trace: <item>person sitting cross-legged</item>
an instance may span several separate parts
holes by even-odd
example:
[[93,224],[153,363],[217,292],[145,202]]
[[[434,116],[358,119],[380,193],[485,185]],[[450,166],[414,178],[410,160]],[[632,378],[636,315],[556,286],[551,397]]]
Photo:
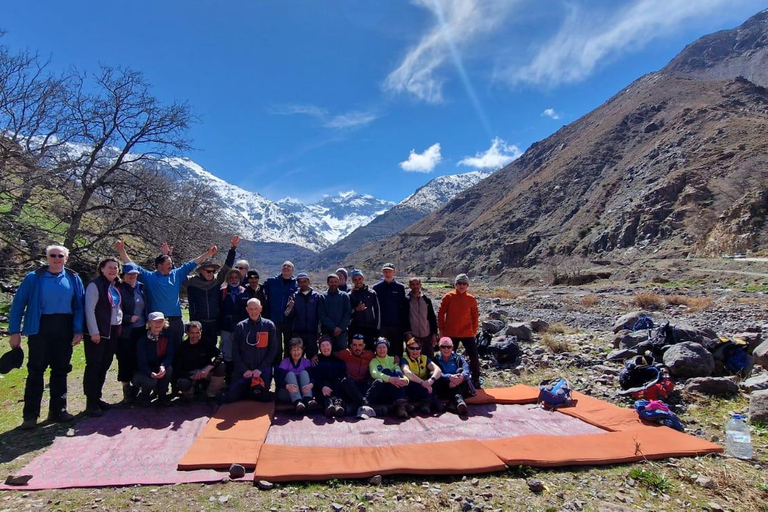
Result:
[[444,405],[434,392],[433,385],[442,377],[442,372],[439,366],[422,353],[421,342],[412,337],[406,345],[406,353],[400,361],[400,365],[405,376],[410,380],[406,389],[406,393],[410,402],[415,404],[419,413],[429,415],[433,411],[441,413],[444,409]]
[[[202,324],[197,321],[191,321],[188,325],[186,337],[179,346],[176,352],[174,367],[176,378],[176,388],[185,400],[190,401],[194,398],[195,390],[204,388],[206,396],[210,401],[219,396],[224,386],[226,368],[220,350],[213,344],[201,341],[203,337]],[[209,325],[209,328],[215,329],[215,326]]]
[[325,335],[318,340],[319,352],[317,356],[317,364],[309,370],[315,385],[315,396],[322,404],[326,416],[344,417],[345,413],[345,405],[340,395],[341,382],[347,375],[346,364],[332,353],[332,339]]
[[158,397],[158,404],[165,406],[171,404],[167,393],[173,371],[172,365],[175,350],[173,340],[168,331],[169,323],[162,312],[153,312],[148,315],[146,335],[137,341],[137,370],[133,378],[134,387],[139,390],[137,399],[139,406],[146,406],[150,404],[152,392]]
[[439,340],[439,354],[435,362],[439,365],[443,376],[435,382],[434,389],[439,397],[450,401],[450,409],[461,415],[465,415],[469,412],[464,398],[475,395],[475,389],[472,384],[470,368],[465,359],[454,351],[453,341],[448,337],[444,337]]
[[295,337],[288,342],[289,356],[283,359],[276,369],[275,376],[277,395],[277,401],[292,403],[294,407],[294,412],[298,415],[304,414],[308,410],[317,410],[319,406],[313,395],[313,386],[309,372],[312,364],[304,355],[303,339]]
[[394,356],[388,356],[389,342],[384,338],[379,338],[375,345],[375,357],[370,361],[369,368],[370,374],[373,381],[367,395],[369,403],[391,406],[395,415],[401,418],[409,418],[406,396],[406,388],[409,382],[408,378],[404,376],[401,370],[396,363]]

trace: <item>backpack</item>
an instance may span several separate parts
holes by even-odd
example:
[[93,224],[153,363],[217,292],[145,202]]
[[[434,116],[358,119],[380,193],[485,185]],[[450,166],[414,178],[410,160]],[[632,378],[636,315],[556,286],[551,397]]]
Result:
[[511,365],[516,363],[519,359],[521,355],[521,350],[517,342],[517,336],[507,336],[505,340],[491,345],[488,350],[490,354],[496,361],[498,365]]
[[641,315],[633,325],[626,324],[622,327],[629,330],[636,331],[648,329],[653,329],[654,325],[653,319],[649,316],[645,315]]
[[558,407],[572,405],[573,401],[571,397],[571,386],[566,378],[561,378],[551,381],[545,381],[540,384],[540,390],[537,403],[541,404],[543,408],[553,411]]
[[733,338],[721,336],[716,339],[708,340],[704,345],[713,355],[714,359],[718,361],[722,361],[726,369],[733,374],[739,374],[744,376],[749,372],[752,361],[747,351],[749,344],[744,340],[737,338]]
[[492,335],[488,330],[484,330],[477,334],[475,338],[478,354],[479,356],[484,357],[489,354],[489,349],[492,339]]
[[682,432],[684,429],[678,418],[670,410],[665,402],[657,400],[639,400],[635,402],[634,406],[638,414],[642,419],[655,422]]

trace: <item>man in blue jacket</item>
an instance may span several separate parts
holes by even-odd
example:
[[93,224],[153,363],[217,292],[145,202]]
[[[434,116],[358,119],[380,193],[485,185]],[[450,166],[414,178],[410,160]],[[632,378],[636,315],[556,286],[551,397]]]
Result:
[[278,364],[281,359],[289,356],[288,343],[292,336],[292,322],[287,318],[293,307],[293,296],[298,288],[297,280],[293,277],[294,267],[293,262],[286,261],[282,264],[281,273],[267,279],[262,287],[267,301],[268,313],[267,317],[274,323],[276,329],[278,344],[281,349],[277,351],[275,364]]
[[329,274],[327,277],[328,290],[321,296],[319,308],[319,314],[321,327],[321,331],[331,337],[333,352],[336,353],[348,348],[348,340],[347,335],[350,321],[351,309],[349,297],[347,293],[339,290],[339,280],[337,274]]
[[45,371],[50,365],[50,399],[48,420],[58,422],[70,421],[75,417],[66,410],[67,376],[71,369],[70,365],[73,347],[82,341],[84,314],[84,288],[81,279],[77,273],[65,267],[69,254],[68,248],[53,244],[46,249],[47,264],[27,274],[16,293],[11,307],[9,323],[11,348],[20,347],[22,334],[28,337],[27,376],[24,397],[23,422],[19,428],[28,431],[36,427],[41,407]]
[[293,336],[302,338],[304,344],[305,354],[308,359],[314,359],[318,354],[318,339],[319,315],[318,311],[320,299],[320,294],[310,287],[310,279],[308,274],[302,272],[298,274],[297,281],[300,289],[293,294],[293,306],[289,316],[292,322]]

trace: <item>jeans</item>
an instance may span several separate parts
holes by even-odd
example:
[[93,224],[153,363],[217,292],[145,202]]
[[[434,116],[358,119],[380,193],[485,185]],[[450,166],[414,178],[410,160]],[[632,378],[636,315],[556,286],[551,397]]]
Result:
[[285,386],[277,390],[277,401],[294,403],[304,398],[311,399],[313,395],[311,390],[307,393],[302,393],[302,388],[310,383],[310,377],[308,372],[304,370],[297,375],[291,371],[285,376],[285,385],[293,384],[298,386],[298,391],[294,392],[289,392]]
[[451,337],[454,345],[454,350],[458,350],[458,346],[461,341],[464,346],[470,368],[472,381],[475,388],[479,388],[480,368],[480,364],[476,341],[474,337],[461,338],[455,337]]
[[25,386],[23,416],[24,420],[36,419],[40,416],[41,403],[44,387],[44,372],[50,365],[50,394],[49,413],[55,415],[66,410],[67,382],[67,375],[71,370],[72,344],[74,325],[73,315],[69,314],[41,315],[39,330],[37,334],[28,337],[27,367],[28,373]]
[[83,390],[89,404],[97,402],[101,399],[103,386],[114,356],[118,342],[119,325],[112,325],[110,331],[109,339],[102,336],[99,343],[94,343],[89,336],[84,336],[84,348],[86,363],[83,379]]

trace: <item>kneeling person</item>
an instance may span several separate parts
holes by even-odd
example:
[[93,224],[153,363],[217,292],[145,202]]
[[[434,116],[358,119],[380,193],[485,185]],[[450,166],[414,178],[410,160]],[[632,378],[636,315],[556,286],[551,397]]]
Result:
[[433,391],[433,385],[441,378],[442,374],[440,367],[423,354],[420,342],[412,337],[406,345],[406,353],[399,363],[404,375],[409,381],[406,391],[409,400],[417,405],[419,413],[431,414],[433,408],[437,412],[443,412],[443,403],[438,399]]
[[[226,368],[220,351],[214,344],[201,342],[203,335],[201,322],[191,321],[188,326],[187,336],[178,347],[174,365],[175,372],[177,376],[176,387],[181,393],[184,399],[190,400],[194,397],[195,389],[205,387],[206,396],[211,399],[217,397],[223,388],[225,378]],[[214,325],[209,327],[215,330]]]
[[409,381],[395,362],[394,356],[388,356],[389,343],[385,338],[379,338],[375,344],[376,356],[371,361],[369,367],[370,374],[373,381],[367,395],[368,401],[372,404],[392,405],[395,415],[401,418],[408,418],[409,414],[407,408],[406,391]]

